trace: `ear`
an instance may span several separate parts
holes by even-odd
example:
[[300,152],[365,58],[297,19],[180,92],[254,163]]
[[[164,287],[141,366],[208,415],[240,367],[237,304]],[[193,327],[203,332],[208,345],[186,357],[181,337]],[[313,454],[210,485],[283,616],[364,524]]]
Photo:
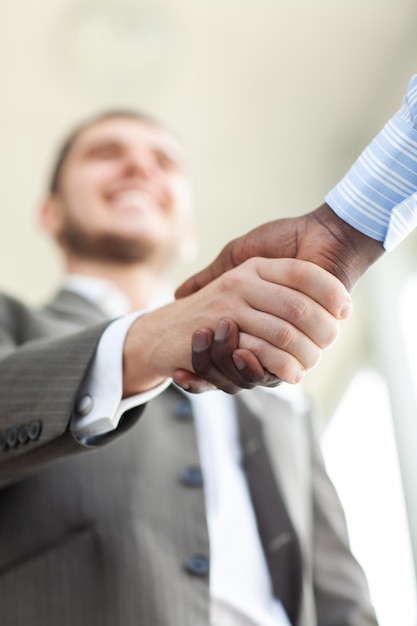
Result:
[[42,230],[56,238],[61,231],[62,227],[62,212],[59,200],[56,196],[50,194],[43,202],[40,207],[38,215],[38,223]]

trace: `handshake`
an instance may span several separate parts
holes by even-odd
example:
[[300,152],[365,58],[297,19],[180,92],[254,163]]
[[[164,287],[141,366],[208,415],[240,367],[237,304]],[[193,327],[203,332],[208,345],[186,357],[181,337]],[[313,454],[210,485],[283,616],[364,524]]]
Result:
[[[171,376],[178,385],[194,393],[217,387],[231,394],[257,385],[274,386],[280,382],[297,383],[303,379],[306,372],[317,364],[323,350],[334,342],[338,334],[340,321],[348,317],[352,309],[349,293],[360,276],[383,252],[382,244],[362,234],[340,219],[326,204],[311,213],[301,217],[278,220],[263,225],[226,245],[214,262],[201,272],[189,279],[176,290],[176,301],[140,317],[133,325],[126,340],[124,359],[124,396],[144,391]],[[149,356],[140,365],[136,356],[138,351]]]

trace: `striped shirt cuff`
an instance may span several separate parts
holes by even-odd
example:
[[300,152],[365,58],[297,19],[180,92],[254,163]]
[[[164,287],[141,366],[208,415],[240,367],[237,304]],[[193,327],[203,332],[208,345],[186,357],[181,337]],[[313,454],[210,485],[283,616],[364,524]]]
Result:
[[355,228],[372,238],[383,242],[386,250],[391,250],[417,226],[417,74],[411,80],[401,108],[363,152],[343,179],[326,195],[325,200],[338,216]]

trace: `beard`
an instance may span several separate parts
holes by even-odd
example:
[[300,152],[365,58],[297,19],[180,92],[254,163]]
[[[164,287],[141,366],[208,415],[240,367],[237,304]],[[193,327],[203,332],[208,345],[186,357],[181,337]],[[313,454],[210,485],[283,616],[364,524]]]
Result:
[[[141,239],[129,235],[123,236],[119,234],[105,233],[98,235],[92,235],[79,228],[75,225],[67,223],[64,230],[60,233],[59,242],[63,248],[80,258],[105,262],[110,262],[122,264],[128,264],[143,263],[152,259],[157,253],[157,245],[154,241],[148,240],[145,237]],[[168,257],[172,257],[175,252],[166,246],[164,256]]]

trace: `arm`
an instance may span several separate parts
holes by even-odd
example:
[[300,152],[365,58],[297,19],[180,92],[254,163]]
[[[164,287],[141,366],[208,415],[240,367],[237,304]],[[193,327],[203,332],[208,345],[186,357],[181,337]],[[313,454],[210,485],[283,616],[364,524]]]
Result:
[[[215,260],[208,267],[189,279],[177,289],[176,296],[181,297],[196,291],[219,275],[254,255],[269,257],[293,257],[307,260],[317,263],[340,279],[350,292],[358,279],[386,250],[390,250],[404,238],[417,224],[417,74],[411,80],[401,108],[363,152],[347,174],[326,197],[326,203],[304,216],[277,220],[264,224],[227,244]],[[242,373],[246,376],[247,384],[253,381],[254,369],[249,373],[249,360],[239,375],[232,371],[229,355],[229,365],[223,362],[229,373],[227,384],[241,385]],[[226,378],[219,379],[219,363],[201,369],[201,376],[215,384],[225,385]],[[180,383],[197,392],[202,383],[194,376],[180,371],[177,376]],[[267,380],[258,378],[258,384],[265,384]]]
[[218,257],[203,271],[192,277],[177,290],[178,297],[194,292],[223,272],[252,256],[279,257],[294,257],[317,263],[340,279],[349,291],[361,276],[383,253],[385,249],[390,250],[406,236],[417,224],[417,74],[410,81],[402,106],[360,156],[346,175],[326,197],[326,203],[312,212],[300,217],[276,220],[261,226],[227,244]]
[[101,335],[108,323],[101,324],[82,331],[67,330],[63,336],[45,336],[52,328],[34,328],[35,321],[30,311],[3,298],[1,302],[0,349],[0,430],[2,440],[0,451],[0,486],[17,481],[50,462],[85,449],[72,438],[69,428],[74,402],[79,387],[88,369]]
[[176,297],[182,297],[198,290],[224,272],[254,256],[261,256],[269,258],[297,258],[316,263],[337,277],[350,292],[360,276],[385,252],[382,243],[367,236],[355,229],[337,215],[326,203],[311,212],[300,217],[279,219],[262,225],[227,244],[215,260],[206,268],[189,279],[176,290]]
[[[128,330],[123,351],[123,372],[121,391],[123,399],[147,391],[169,379],[178,368],[191,369],[191,336],[200,327],[214,329],[218,319],[234,315],[241,329],[242,348],[252,350],[283,380],[294,382],[316,363],[323,348],[335,339],[338,329],[337,319],[348,298],[347,292],[334,277],[312,264],[290,260],[253,259],[221,277],[196,294],[150,312],[135,320]],[[8,439],[0,452],[0,485],[16,481],[47,463],[85,449],[72,435],[70,428],[71,417],[103,332],[108,326],[108,322],[80,331],[73,326],[38,318],[35,312],[9,298],[0,298],[0,433]],[[140,415],[140,410],[126,412],[120,426],[114,434],[119,434]],[[39,422],[37,438],[18,439],[33,422]],[[307,294],[314,291],[315,299]]]

